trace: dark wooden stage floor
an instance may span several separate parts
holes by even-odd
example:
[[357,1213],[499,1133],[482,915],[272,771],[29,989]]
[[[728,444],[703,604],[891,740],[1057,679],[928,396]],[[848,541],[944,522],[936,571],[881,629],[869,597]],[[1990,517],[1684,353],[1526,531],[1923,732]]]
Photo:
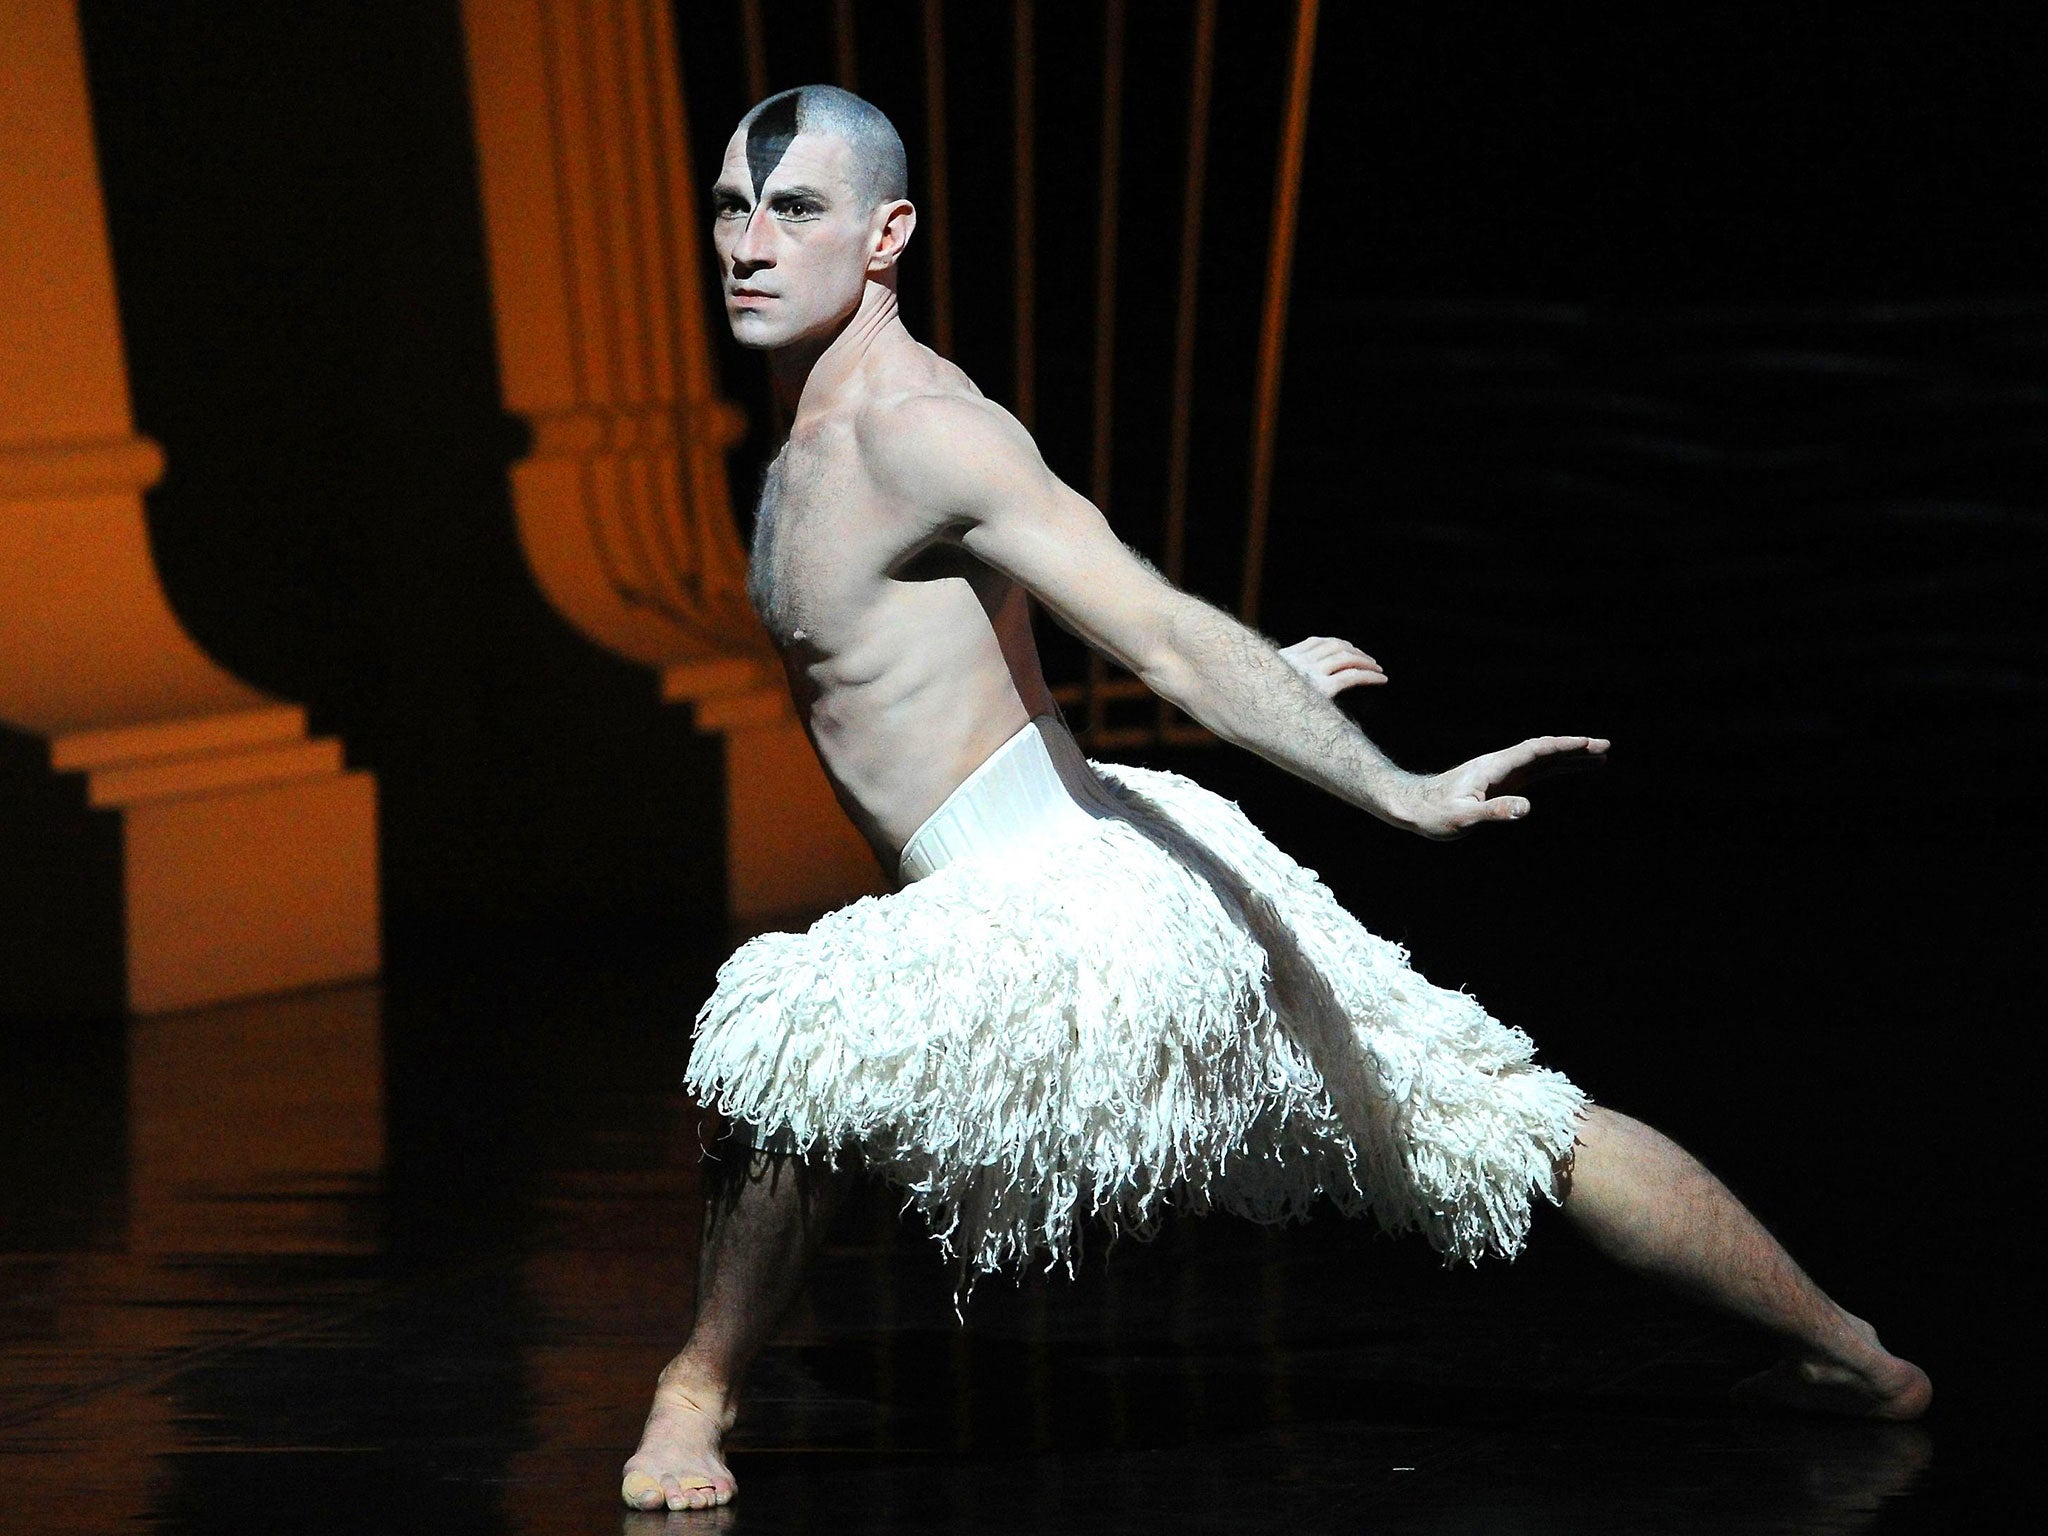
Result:
[[[1555,996],[1530,1024],[1551,1059],[1688,1139],[1772,1216],[1825,1280],[1934,1371],[1942,1396],[1924,1428],[1774,1421],[1731,1411],[1726,1386],[1767,1356],[1758,1339],[1597,1266],[1554,1219],[1515,1265],[1446,1273],[1418,1241],[1392,1242],[1334,1218],[1283,1231],[1192,1220],[1067,1278],[984,1286],[958,1328],[936,1254],[879,1193],[849,1209],[799,1311],[761,1367],[734,1452],[741,1500],[717,1516],[632,1516],[612,1504],[648,1385],[685,1322],[698,1186],[692,1115],[675,1088],[688,1018],[720,945],[641,970],[558,958],[401,965],[390,983],[130,1024],[11,1026],[0,1081],[8,1179],[0,1231],[0,1530],[382,1532],[728,1530],[783,1531],[1792,1532],[1960,1530],[2010,1475],[2022,1427],[2000,1413],[2011,1357],[1988,1352],[2028,1285],[2004,1255],[2000,1153],[1981,1139],[2025,1052],[2017,1014],[1998,1016],[1996,904],[2019,855],[1949,849],[1946,878],[1922,848],[1893,887],[1825,837],[1694,854],[1682,922],[1658,892],[1623,878],[1645,844],[1610,840],[1580,853],[1604,878],[1576,900],[1497,910],[1594,817],[1583,795],[1456,910],[1418,898],[1418,962],[1454,980],[1479,952],[1437,935],[1440,922],[1486,936],[1485,963]],[[1769,950],[1825,956],[1760,988],[1727,959]],[[1946,1050],[1965,1035],[2012,1060],[1966,1072]],[[1822,916],[1818,889],[1857,892],[1857,925]],[[1721,913],[1713,949],[1676,938]],[[1606,955],[1596,991],[1569,981]]]

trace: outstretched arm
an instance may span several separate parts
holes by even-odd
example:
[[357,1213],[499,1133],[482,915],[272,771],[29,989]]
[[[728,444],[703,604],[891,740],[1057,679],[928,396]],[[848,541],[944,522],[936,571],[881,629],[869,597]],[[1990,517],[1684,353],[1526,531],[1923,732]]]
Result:
[[1438,839],[1456,838],[1487,822],[1519,819],[1530,811],[1530,801],[1517,791],[1541,773],[1596,760],[1608,750],[1608,741],[1580,736],[1542,736],[1469,761],[1443,774],[1419,775],[1398,768],[1318,686],[1314,677],[1293,667],[1271,643],[1229,615],[1178,592],[1184,603],[1175,610],[1162,667],[1156,678],[1138,673],[1157,691],[1224,738],[1245,747],[1396,826]]
[[1175,588],[1117,539],[1098,509],[1051,474],[1022,426],[991,402],[933,395],[915,398],[878,413],[863,442],[879,479],[944,522],[970,553],[1024,585],[1068,628],[1216,734],[1395,826],[1438,838],[1455,837],[1484,822],[1515,819],[1530,807],[1515,791],[1534,769],[1602,755],[1608,743],[1584,737],[1540,737],[1434,776],[1410,773],[1393,764],[1344,712],[1265,638],[1216,607]]

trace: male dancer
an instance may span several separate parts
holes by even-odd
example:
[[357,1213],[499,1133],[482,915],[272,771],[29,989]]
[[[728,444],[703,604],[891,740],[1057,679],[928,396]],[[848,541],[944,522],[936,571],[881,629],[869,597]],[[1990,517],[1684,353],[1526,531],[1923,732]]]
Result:
[[[816,85],[756,105],[731,138],[713,193],[722,292],[735,338],[767,353],[790,435],[764,478],[749,591],[783,658],[795,701],[836,793],[885,866],[912,881],[944,860],[923,858],[920,839],[987,769],[1040,727],[1083,816],[1066,849],[1152,846],[1084,818],[1138,818],[1137,773],[1094,775],[1065,747],[1031,634],[1029,598],[1211,730],[1395,827],[1442,839],[1529,813],[1519,789],[1534,770],[1599,757],[1609,744],[1581,736],[1536,738],[1432,776],[1397,769],[1330,700],[1337,691],[1385,680],[1376,662],[1345,642],[1318,637],[1282,651],[1226,614],[1174,588],[1118,541],[1097,509],[1050,474],[1026,431],[957,369],[911,337],[897,312],[895,270],[916,225],[900,139],[879,110],[839,89]],[[1745,1208],[1699,1163],[1653,1129],[1576,1097],[1554,1170],[1533,1179],[1601,1252],[1776,1334],[1788,1357],[1746,1385],[1752,1397],[1801,1410],[1910,1420],[1932,1397],[1928,1378],[1821,1291]],[[808,1115],[784,1114],[752,1143],[809,1151],[750,1151],[707,1225],[694,1330],[661,1377],[639,1447],[624,1469],[622,1497],[635,1508],[703,1508],[728,1502],[736,1484],[719,1451],[743,1373],[793,1295],[841,1180]],[[743,1075],[782,1070],[791,1047],[775,1040],[726,1076],[692,1080],[713,1098]],[[1489,1065],[1483,1082],[1523,1086],[1554,1075],[1511,1061]],[[921,890],[911,883],[866,914],[865,923]],[[1036,1218],[1055,1228],[1065,1217],[1034,1195]],[[1520,1246],[1514,1229],[1486,1240],[1499,1252]],[[1420,985],[1395,964],[1395,987]]]

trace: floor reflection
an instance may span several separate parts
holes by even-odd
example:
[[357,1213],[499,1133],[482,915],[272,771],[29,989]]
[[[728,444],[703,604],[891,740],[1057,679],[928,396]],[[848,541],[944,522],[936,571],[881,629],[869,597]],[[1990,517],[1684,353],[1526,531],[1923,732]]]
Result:
[[[798,1310],[762,1364],[733,1450],[742,1501],[718,1515],[640,1516],[615,1507],[615,1480],[654,1375],[686,1327],[698,1230],[697,1125],[679,1093],[677,999],[709,979],[704,957],[636,977],[533,970],[310,995],[9,1043],[4,1109],[14,1182],[0,1211],[0,1530],[228,1532],[290,1524],[305,1532],[918,1531],[1880,1532],[1898,1530],[1933,1451],[1922,1431],[1754,1419],[1725,1406],[1726,1384],[1762,1356],[1755,1341],[1591,1265],[1553,1225],[1517,1265],[1446,1273],[1422,1250],[1335,1220],[1285,1232],[1191,1220],[1065,1277],[984,1286],[957,1327],[944,1266],[882,1190],[852,1201]],[[84,1091],[111,1063],[127,1090]]]
[[[331,1308],[370,1296],[374,1281],[354,1262],[377,1251],[385,1125],[379,992],[362,986],[120,1024],[68,1021],[26,1043],[19,1025],[9,1053],[34,1056],[34,1068],[9,1076],[6,1117],[24,1146],[49,1137],[69,1155],[38,1160],[32,1196],[11,1196],[4,1239],[5,1325],[0,1334],[0,1433],[8,1450],[0,1514],[17,1505],[23,1522],[0,1520],[5,1529],[66,1529],[66,1507],[80,1507],[79,1525],[145,1519],[175,1505],[182,1459],[246,1441],[190,1399],[192,1386],[234,1366],[252,1346],[289,1337]],[[79,1060],[121,1064],[98,1083],[86,1114],[71,1077]]]
[[380,1188],[386,1159],[381,994],[359,986],[139,1021],[131,1027],[128,1052],[129,1250],[136,1254],[363,1254],[379,1248]]

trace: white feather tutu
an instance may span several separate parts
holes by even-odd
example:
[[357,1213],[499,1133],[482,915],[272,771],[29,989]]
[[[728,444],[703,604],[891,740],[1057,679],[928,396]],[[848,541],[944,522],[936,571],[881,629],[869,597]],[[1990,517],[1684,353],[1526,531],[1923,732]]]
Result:
[[[766,933],[733,953],[699,1014],[687,1081],[697,1097],[774,1144],[811,1153],[857,1143],[867,1164],[900,1182],[962,1271],[963,1292],[977,1276],[1040,1255],[1072,1265],[1086,1219],[1147,1235],[1166,1206],[1277,1221],[1306,1214],[1320,1196],[1396,1231],[1418,1229],[1446,1256],[1514,1255],[1524,1243],[1534,1193],[1555,1202],[1586,1097],[1560,1074],[1534,1065],[1529,1037],[1492,1019],[1471,997],[1432,985],[1409,968],[1403,949],[1364,930],[1316,877],[1270,844],[1236,806],[1178,774],[1083,761],[1063,727],[1044,720],[1046,742],[1091,781],[1092,809],[996,850],[964,854],[893,894],[862,898],[798,933]],[[985,794],[971,779],[947,805]]]

